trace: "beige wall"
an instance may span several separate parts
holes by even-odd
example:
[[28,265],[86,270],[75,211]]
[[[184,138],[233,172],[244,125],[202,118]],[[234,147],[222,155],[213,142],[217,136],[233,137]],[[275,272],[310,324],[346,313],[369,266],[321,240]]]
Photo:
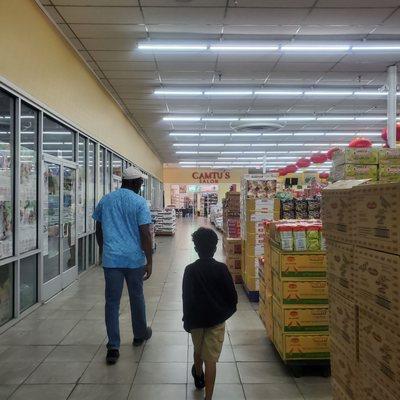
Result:
[[88,134],[97,139],[158,178],[162,180],[162,164],[140,136],[112,98],[96,79],[93,74],[39,7],[33,0],[0,0],[0,78],[6,79],[74,124]]

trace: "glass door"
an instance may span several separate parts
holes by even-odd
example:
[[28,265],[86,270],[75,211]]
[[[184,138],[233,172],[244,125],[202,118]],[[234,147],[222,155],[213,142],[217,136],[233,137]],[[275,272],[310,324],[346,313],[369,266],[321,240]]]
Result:
[[76,278],[78,273],[77,269],[76,242],[76,166],[72,163],[46,155],[44,158],[43,175],[44,192],[43,201],[43,219],[44,223],[43,230],[43,297],[45,301],[73,282]]

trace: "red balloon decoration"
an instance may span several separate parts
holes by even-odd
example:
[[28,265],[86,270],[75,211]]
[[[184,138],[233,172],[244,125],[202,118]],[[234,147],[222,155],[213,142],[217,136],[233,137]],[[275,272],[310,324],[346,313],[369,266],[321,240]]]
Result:
[[354,148],[367,148],[372,147],[372,143],[370,139],[359,137],[361,138],[355,138],[349,143],[349,147]]
[[[400,141],[400,123],[397,123],[396,126],[396,141]],[[381,138],[385,141],[387,141],[387,127],[386,127],[382,129],[381,134]]]
[[298,169],[298,168],[295,164],[291,164],[287,166],[286,165],[286,169],[287,173],[295,173]]
[[305,168],[310,166],[311,162],[309,159],[305,158],[300,158],[296,163],[297,167],[301,168]]
[[327,161],[327,157],[326,154],[320,153],[316,153],[318,154],[313,154],[310,158],[312,162],[316,164],[320,164],[325,162]]
[[286,169],[287,168],[282,168],[278,170],[279,176],[286,176],[288,173]]
[[329,173],[325,172],[321,172],[319,175],[319,178],[322,179],[328,179],[329,177]]
[[330,149],[329,149],[326,154],[327,158],[327,159],[331,160],[333,159],[333,155],[335,152],[341,150],[337,147],[335,147]]

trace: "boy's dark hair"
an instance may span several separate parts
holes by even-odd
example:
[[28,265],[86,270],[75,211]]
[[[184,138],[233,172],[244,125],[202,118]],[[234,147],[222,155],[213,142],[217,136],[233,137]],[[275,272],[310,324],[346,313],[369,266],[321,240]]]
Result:
[[218,237],[214,230],[207,228],[201,227],[195,231],[192,235],[192,239],[199,256],[208,257],[212,257],[215,253],[218,241]]

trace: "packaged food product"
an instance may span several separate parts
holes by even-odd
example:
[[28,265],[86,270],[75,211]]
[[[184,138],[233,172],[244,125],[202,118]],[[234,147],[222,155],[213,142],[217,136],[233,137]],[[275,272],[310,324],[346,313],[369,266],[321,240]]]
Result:
[[321,226],[316,224],[311,224],[307,226],[306,230],[307,246],[307,250],[313,251],[317,251],[321,249],[320,238],[320,234]]
[[326,243],[325,239],[322,228],[320,231],[320,247],[321,251],[325,251],[326,249]]
[[379,168],[379,181],[391,182],[395,182],[400,181],[400,165],[380,165]]
[[281,249],[287,251],[292,251],[293,249],[293,230],[292,232],[293,227],[290,225],[280,225],[276,228],[278,228],[279,237],[281,246]]
[[304,225],[297,225],[293,227],[293,236],[294,250],[297,251],[306,251],[307,249],[306,227],[305,225]]
[[291,199],[289,200],[284,200],[281,202],[281,206],[283,211],[293,211],[295,207],[294,201]]
[[381,148],[383,149],[379,149],[379,164],[382,165],[400,165],[400,148]]
[[318,210],[319,212],[321,205],[321,200],[320,198],[317,198],[313,199],[308,199],[307,202],[308,203],[307,207],[309,212],[311,211]]
[[289,211],[283,211],[282,214],[282,219],[295,219],[296,215],[295,211],[293,210]]
[[372,164],[378,164],[378,149],[374,148],[347,148],[340,151],[333,152],[333,165],[350,164],[357,164],[361,165]]

